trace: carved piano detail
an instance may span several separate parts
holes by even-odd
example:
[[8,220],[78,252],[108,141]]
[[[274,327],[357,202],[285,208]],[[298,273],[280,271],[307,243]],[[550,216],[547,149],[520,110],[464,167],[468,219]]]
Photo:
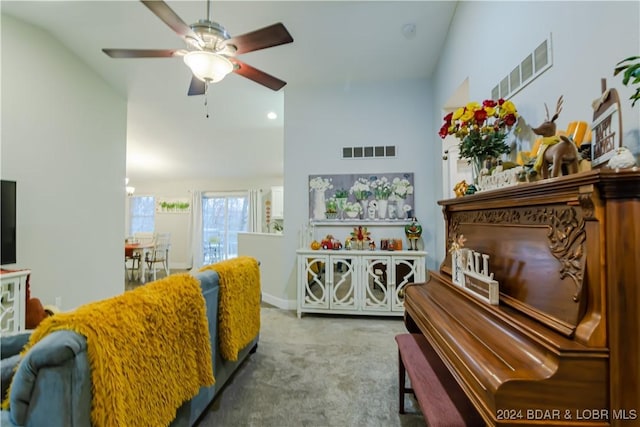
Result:
[[443,206],[448,246],[462,233],[466,239],[465,247],[491,256],[491,271],[500,285],[500,305],[489,305],[465,291],[451,281],[451,254],[447,254],[439,270],[430,272],[428,282],[407,287],[405,302],[405,321],[410,332],[423,333],[485,420],[490,425],[640,425],[640,272],[640,171],[594,171],[438,202]]

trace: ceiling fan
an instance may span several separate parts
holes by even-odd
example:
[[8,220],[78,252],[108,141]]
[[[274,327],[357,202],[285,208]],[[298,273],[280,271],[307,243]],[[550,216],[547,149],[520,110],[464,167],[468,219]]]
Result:
[[201,95],[206,93],[208,84],[220,81],[231,71],[275,91],[285,86],[286,82],[253,67],[237,59],[236,55],[293,42],[293,39],[283,24],[279,23],[232,38],[222,25],[210,19],[210,0],[207,0],[207,19],[202,19],[189,26],[162,0],[139,0],[185,41],[187,49],[102,49],[104,53],[113,58],[147,58],[182,57],[193,73],[188,95]]

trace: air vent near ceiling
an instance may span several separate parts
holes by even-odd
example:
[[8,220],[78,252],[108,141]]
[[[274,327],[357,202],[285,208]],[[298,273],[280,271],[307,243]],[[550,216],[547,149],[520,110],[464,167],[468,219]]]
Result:
[[552,66],[552,56],[551,35],[536,47],[533,52],[528,53],[520,63],[491,90],[491,99],[497,99],[502,98],[506,99],[514,95]]
[[342,147],[342,159],[358,159],[381,158],[387,158],[396,156],[396,146],[362,146],[358,147]]

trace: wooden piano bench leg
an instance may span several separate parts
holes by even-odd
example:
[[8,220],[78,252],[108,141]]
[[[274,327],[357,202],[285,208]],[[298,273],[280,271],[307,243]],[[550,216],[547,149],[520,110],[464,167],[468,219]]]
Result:
[[[404,413],[404,394],[411,392],[414,394],[425,419],[430,427],[440,426],[444,427],[459,426],[478,427],[486,425],[467,397],[422,334],[399,334],[395,338],[398,345],[399,357],[399,370],[400,414]],[[406,387],[405,373],[410,378],[411,388]]]
[[398,375],[399,381],[399,413],[404,415],[405,411],[405,404],[406,384],[406,371],[401,357],[400,350],[398,350],[398,369],[399,377]]

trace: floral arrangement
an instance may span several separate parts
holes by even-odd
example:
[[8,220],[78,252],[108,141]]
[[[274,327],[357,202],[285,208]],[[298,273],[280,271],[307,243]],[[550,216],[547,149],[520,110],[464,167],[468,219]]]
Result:
[[336,198],[348,198],[348,191],[342,188],[341,189],[337,189],[334,196]]
[[384,177],[378,178],[373,175],[370,179],[371,183],[370,185],[377,200],[387,200],[393,193],[392,186],[391,182],[389,182],[388,178]]
[[444,123],[439,132],[439,136],[444,139],[447,135],[454,135],[461,140],[460,147],[460,157],[471,160],[476,159],[484,160],[488,157],[496,157],[510,151],[510,147],[504,142],[507,133],[516,122],[518,116],[516,108],[512,101],[498,100],[485,100],[482,104],[472,102],[454,112],[447,114],[444,118]]
[[360,213],[362,210],[362,208],[360,204],[358,203],[347,202],[344,207],[344,211],[347,212],[355,212]]
[[333,185],[331,183],[331,179],[327,179],[320,177],[322,176],[318,176],[311,179],[309,184],[310,190],[316,190],[325,191],[329,189],[333,188]]
[[392,189],[393,193],[397,198],[401,199],[405,199],[409,194],[413,194],[413,187],[407,178],[403,178],[395,177],[392,182]]
[[336,213],[337,211],[337,202],[335,198],[333,196],[326,201],[326,212],[329,213]]
[[356,200],[365,200],[369,198],[372,194],[369,180],[365,178],[358,178],[350,189],[349,192],[355,196]]

